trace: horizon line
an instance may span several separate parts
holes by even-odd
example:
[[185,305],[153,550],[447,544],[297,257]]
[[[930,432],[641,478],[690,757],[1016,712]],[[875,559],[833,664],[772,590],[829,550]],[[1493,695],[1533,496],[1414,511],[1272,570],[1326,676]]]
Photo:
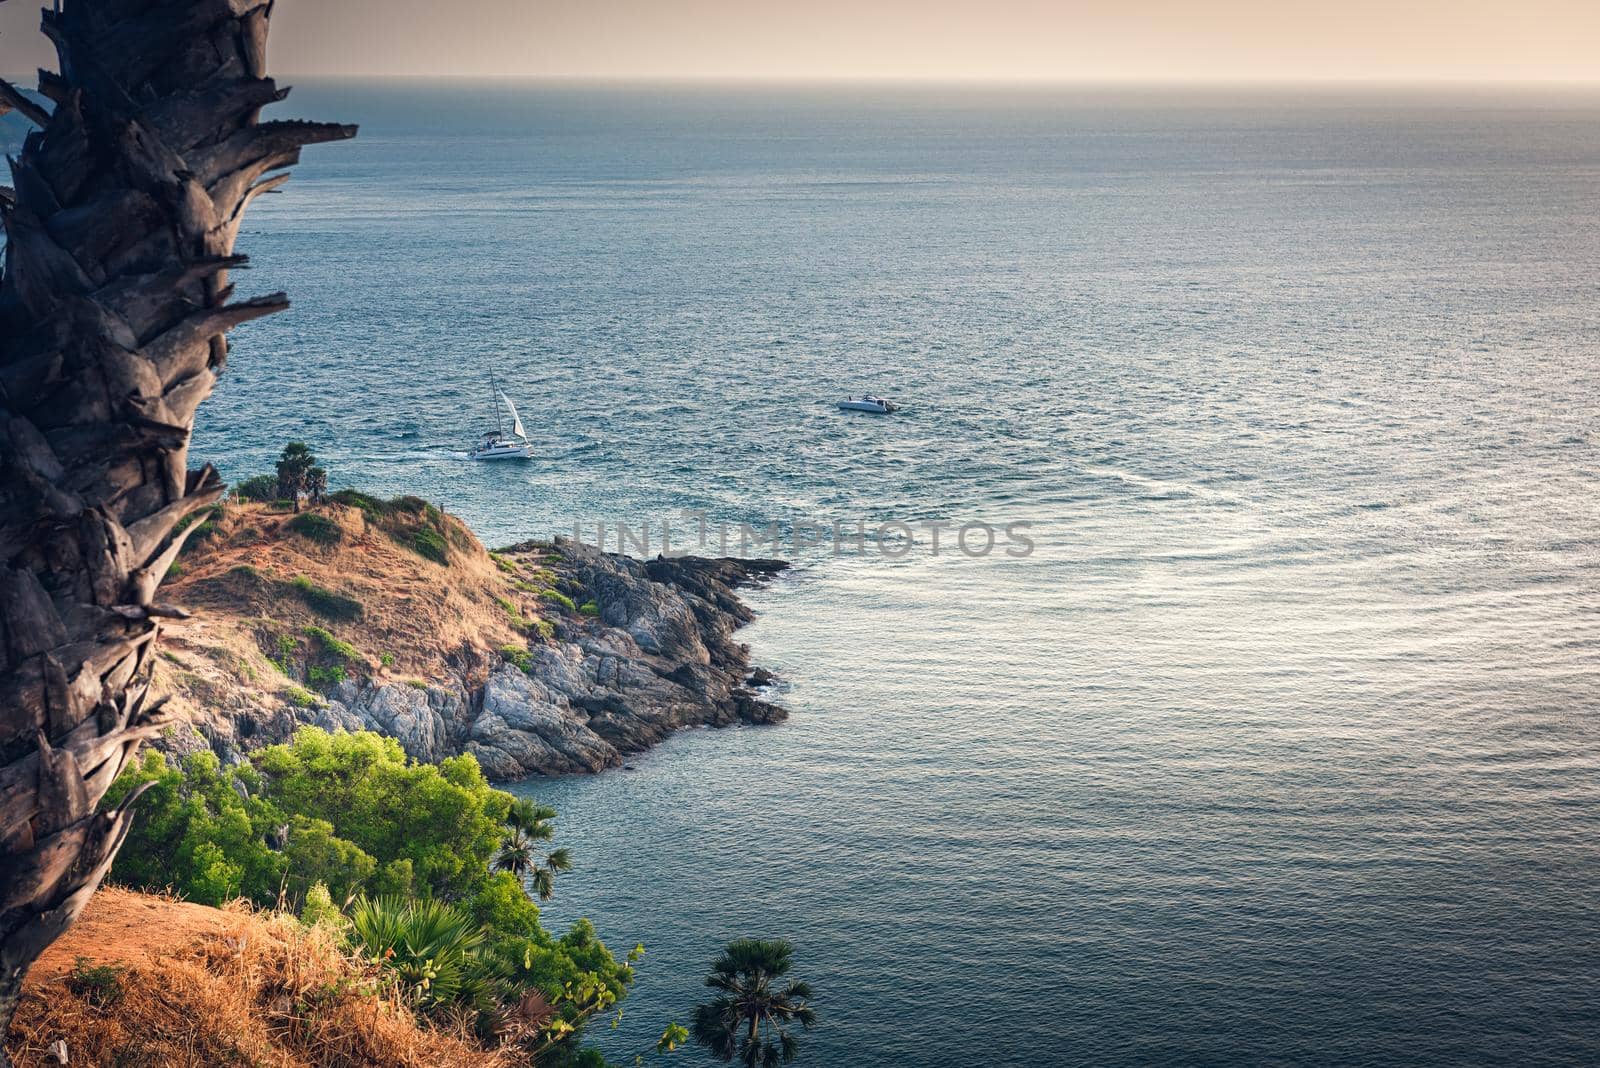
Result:
[[952,88],[1042,88],[1047,91],[1074,88],[1216,88],[1220,90],[1354,88],[1425,90],[1432,88],[1452,90],[1525,88],[1529,90],[1600,90],[1600,77],[1500,78],[1350,77],[1339,76],[1295,78],[1261,77],[1247,78],[1114,78],[988,77],[984,75],[943,75],[924,77],[861,75],[502,74],[455,74],[451,72],[428,72],[424,74],[345,74],[323,70],[294,70],[273,76],[279,83],[292,78],[315,78],[337,82],[516,82],[570,85],[794,86],[801,89],[816,86],[910,86],[948,86]]

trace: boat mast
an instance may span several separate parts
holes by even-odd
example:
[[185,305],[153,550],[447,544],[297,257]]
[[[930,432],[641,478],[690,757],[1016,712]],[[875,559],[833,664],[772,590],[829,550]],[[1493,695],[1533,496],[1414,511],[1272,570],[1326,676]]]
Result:
[[503,435],[502,406],[500,399],[500,392],[496,378],[492,369],[490,373],[492,390],[491,397],[491,403],[495,414],[497,434]]

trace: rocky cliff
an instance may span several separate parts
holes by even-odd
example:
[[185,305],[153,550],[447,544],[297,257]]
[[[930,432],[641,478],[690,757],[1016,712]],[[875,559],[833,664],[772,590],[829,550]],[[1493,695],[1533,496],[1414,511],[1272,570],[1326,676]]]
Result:
[[761,696],[768,674],[750,671],[748,650],[734,635],[753,616],[734,592],[742,585],[766,581],[787,565],[780,561],[626,558],[567,541],[529,542],[489,554],[462,524],[412,497],[389,502],[349,493],[297,517],[260,504],[225,504],[208,516],[170,584],[172,600],[196,610],[195,618],[171,626],[158,680],[189,713],[189,728],[172,731],[157,744],[177,753],[207,745],[224,757],[283,740],[299,725],[375,730],[396,738],[415,758],[432,761],[464,751],[475,755],[491,778],[602,770],[686,727],[777,722],[787,713]]

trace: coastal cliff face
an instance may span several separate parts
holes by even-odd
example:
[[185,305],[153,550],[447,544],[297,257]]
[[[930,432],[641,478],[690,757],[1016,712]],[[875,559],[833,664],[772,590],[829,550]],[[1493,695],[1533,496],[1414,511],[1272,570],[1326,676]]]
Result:
[[171,627],[158,682],[188,714],[186,724],[154,743],[174,754],[209,746],[225,760],[286,738],[300,725],[376,731],[397,739],[410,755],[426,762],[470,752],[492,779],[604,770],[684,727],[776,723],[787,713],[761,696],[770,675],[750,670],[748,649],[734,635],[753,616],[734,591],[743,585],[765,581],[788,565],[780,561],[681,559],[633,560],[559,538],[487,554],[461,523],[409,498],[387,503],[348,493],[300,518],[260,505],[226,505],[204,520],[209,527],[172,581],[174,598],[197,609],[196,618]]

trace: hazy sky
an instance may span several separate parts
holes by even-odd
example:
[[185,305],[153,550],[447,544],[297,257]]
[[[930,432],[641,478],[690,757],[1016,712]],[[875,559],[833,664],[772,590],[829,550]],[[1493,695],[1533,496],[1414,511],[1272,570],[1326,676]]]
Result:
[[[272,67],[282,74],[579,76],[603,78],[1133,80],[1600,80],[1600,0],[1005,0],[277,0]],[[37,33],[37,2],[0,3],[0,69],[19,71],[39,66],[49,55]]]

